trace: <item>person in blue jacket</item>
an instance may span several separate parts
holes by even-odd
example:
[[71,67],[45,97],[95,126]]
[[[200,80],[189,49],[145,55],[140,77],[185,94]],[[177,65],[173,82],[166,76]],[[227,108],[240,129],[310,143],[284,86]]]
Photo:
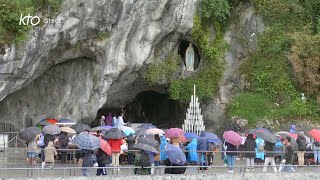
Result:
[[165,146],[166,146],[168,142],[167,142],[165,137],[163,137],[165,136],[161,137],[160,150],[160,161],[165,161],[163,160],[167,159],[167,156],[165,152]]
[[257,163],[258,165],[262,164],[262,163],[264,160],[265,153],[264,152],[264,147],[265,143],[264,140],[258,137],[257,137],[255,141],[256,143],[256,153]]
[[188,156],[187,158],[188,162],[195,163],[195,165],[198,161],[197,150],[197,139],[195,138],[193,138],[191,142],[190,142],[186,148],[188,151]]
[[[200,166],[204,165],[207,166],[208,164],[207,153],[209,145],[208,147],[208,145],[209,143],[207,138],[201,137],[200,137],[197,142],[198,159],[198,162]],[[203,157],[203,161],[202,159]]]

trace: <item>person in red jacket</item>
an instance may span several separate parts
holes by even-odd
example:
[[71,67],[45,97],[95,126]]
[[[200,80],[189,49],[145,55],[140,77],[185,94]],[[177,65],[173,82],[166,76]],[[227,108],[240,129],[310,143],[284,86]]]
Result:
[[119,158],[121,150],[121,146],[123,143],[123,139],[109,139],[109,141],[108,142],[111,148],[112,154],[112,164],[115,168],[115,166],[119,166]]

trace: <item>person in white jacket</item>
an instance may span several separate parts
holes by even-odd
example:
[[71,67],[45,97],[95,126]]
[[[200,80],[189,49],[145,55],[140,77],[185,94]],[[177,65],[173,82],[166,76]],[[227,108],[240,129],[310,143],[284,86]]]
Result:
[[115,126],[116,128],[121,129],[127,124],[125,123],[124,123],[122,115],[122,113],[119,113],[119,117],[118,115],[117,120]]

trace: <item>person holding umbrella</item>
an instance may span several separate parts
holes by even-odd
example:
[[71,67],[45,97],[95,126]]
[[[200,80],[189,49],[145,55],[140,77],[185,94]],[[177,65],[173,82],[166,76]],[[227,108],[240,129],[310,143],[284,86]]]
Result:
[[124,142],[123,138],[126,137],[125,133],[119,129],[115,128],[111,128],[110,130],[105,133],[104,138],[105,139],[109,139],[108,142],[109,146],[110,145],[112,153],[112,161],[113,167],[119,166],[119,159],[121,151],[121,145],[125,143]]
[[59,147],[61,154],[61,163],[64,164],[67,162],[67,150],[65,149],[68,149],[69,140],[68,133],[64,132],[65,131],[61,131],[59,137]]
[[34,138],[29,141],[25,141],[27,142],[27,157],[28,165],[32,165],[31,166],[35,165],[36,161],[35,159],[37,154],[36,154],[38,147],[37,149],[36,139]]
[[255,150],[256,146],[255,139],[254,139],[252,134],[248,134],[248,136],[245,141],[244,146],[244,150],[246,151],[244,155],[244,156],[246,159],[247,166],[246,171],[250,171],[251,168],[252,172],[254,172],[254,166]]
[[264,145],[265,155],[265,160],[263,170],[263,172],[267,172],[267,167],[269,163],[270,163],[274,171],[275,174],[277,171],[277,169],[275,163],[275,155],[276,157],[275,148],[275,143],[270,143],[272,142],[265,141],[265,147]]
[[235,165],[235,160],[237,153],[237,146],[238,146],[242,143],[242,139],[240,135],[237,133],[233,131],[225,131],[223,134],[223,139],[225,139],[224,145],[226,153],[228,163],[229,171],[227,172],[233,173],[234,163]]
[[102,167],[100,168],[98,168],[97,171],[96,175],[98,176],[103,175],[103,176],[108,174],[107,173],[107,172],[105,168],[104,168],[106,164],[107,164],[111,163],[108,161],[109,159],[106,153],[100,148],[99,148],[96,154],[97,159],[98,167]]

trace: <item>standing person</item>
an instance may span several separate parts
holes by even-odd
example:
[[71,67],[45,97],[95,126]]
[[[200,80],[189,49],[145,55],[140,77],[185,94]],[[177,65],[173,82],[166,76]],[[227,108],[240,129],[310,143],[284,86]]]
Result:
[[82,172],[83,176],[90,176],[90,175],[88,171],[88,167],[91,167],[95,166],[96,162],[96,157],[94,155],[94,151],[90,150],[83,150],[82,157],[83,157],[82,166]]
[[160,154],[160,161],[164,161],[167,157],[166,153],[165,152],[165,148],[168,142],[164,136],[162,136],[161,139],[160,148],[160,152],[159,150]]
[[291,137],[287,136],[284,140],[285,141],[283,143],[285,147],[284,152],[284,159],[280,162],[284,164],[284,167],[279,171],[282,172],[288,172],[290,173],[295,172],[295,171],[292,166],[293,162],[293,157],[294,151],[292,146],[290,142],[291,142]]
[[[209,147],[208,144],[209,143],[207,138],[200,137],[197,142],[198,159],[199,166],[207,166],[208,164],[207,154],[208,148]],[[203,160],[202,162],[202,158],[203,156]]]
[[296,129],[295,131],[296,127],[293,123],[291,126],[290,124],[290,133],[295,133],[296,131]]
[[193,138],[191,142],[187,145],[186,149],[188,150],[188,156],[187,160],[192,163],[197,164],[198,160],[197,149],[197,139],[195,138]]
[[155,159],[156,153],[151,152],[149,151],[145,151],[146,153],[149,157],[149,161],[150,165],[152,168],[150,170],[150,174],[154,174],[155,172],[154,166],[155,164]]
[[244,154],[245,159],[246,157],[246,164],[247,166],[246,171],[249,172],[251,168],[252,172],[254,172],[254,163],[255,153],[256,143],[254,139],[252,134],[249,134],[245,141],[244,146],[244,151],[247,151]]
[[267,167],[269,163],[270,163],[275,173],[277,172],[277,169],[275,163],[275,155],[276,157],[275,148],[275,143],[271,143],[266,141],[265,144],[264,148],[266,152],[265,155],[265,161],[264,165],[263,172],[267,172]]
[[225,141],[226,148],[226,152],[228,164],[229,171],[227,172],[233,173],[234,165],[235,165],[235,161],[237,153],[236,150],[237,152],[237,147]]
[[117,119],[117,121],[116,128],[121,129],[123,129],[125,124],[127,123],[124,123],[122,115],[124,114],[120,113],[119,112]]
[[127,137],[128,148],[129,152],[128,150],[128,164],[130,165],[134,163],[134,154],[133,150],[134,150],[133,146],[135,143],[135,139],[132,133]]
[[304,164],[304,156],[307,145],[307,142],[305,137],[304,136],[304,132],[300,131],[302,132],[299,132],[298,136],[296,141],[298,145],[298,150],[297,154],[298,158],[298,164],[299,166],[303,166]]
[[121,150],[121,146],[123,143],[123,139],[109,139],[109,141],[108,142],[111,148],[112,156],[112,163],[113,167],[119,166],[119,159]]
[[[186,169],[187,168],[165,168],[164,173],[167,174],[184,174]],[[181,138],[179,137],[177,138],[171,138],[170,140],[170,144],[171,144],[180,148],[180,146]],[[182,165],[178,165],[180,164],[172,163],[167,157],[163,162],[165,166],[180,166]],[[185,166],[187,165],[187,162],[184,162],[186,163],[181,166]],[[182,151],[181,153],[183,154]]]
[[47,144],[51,141],[53,142],[55,140],[55,136],[53,135],[45,134],[41,134],[39,139],[38,142],[39,146],[40,144],[41,150],[41,156],[42,164],[42,168],[44,168],[45,164],[45,156],[44,149],[49,145]]
[[255,141],[256,143],[256,159],[257,165],[262,165],[262,164],[264,161],[265,156],[264,151],[265,141],[262,139],[258,137],[257,137]]
[[[155,160],[154,165],[155,167],[160,166],[160,146],[161,140],[159,134],[155,135],[155,140],[159,141],[158,142],[158,147],[157,145],[156,150],[159,152],[155,154],[154,162]],[[155,168],[155,174],[156,174],[160,174],[160,169],[158,169],[160,168]],[[157,173],[157,169],[159,170],[159,172]]]
[[320,161],[320,142],[319,142],[314,139],[312,139],[312,143],[311,148],[313,150],[314,156],[314,163],[317,165],[319,165]]
[[105,123],[106,119],[104,115],[102,115],[100,119],[100,126],[106,125],[106,121]]
[[241,120],[237,119],[234,121],[233,130],[234,131],[240,134],[241,136],[242,130],[240,125],[240,121]]
[[65,149],[68,149],[69,139],[68,134],[65,132],[61,131],[59,137],[59,147],[61,154],[61,163],[64,164],[67,162],[67,150]]
[[57,154],[56,148],[54,146],[53,141],[49,141],[48,146],[44,149],[45,159],[45,163],[48,164],[49,164],[49,168],[53,168],[55,161],[55,157]]
[[35,138],[33,139],[28,142],[27,143],[27,157],[28,165],[32,165],[31,166],[35,165],[37,148],[36,140]]
[[118,120],[115,114],[113,114],[112,121],[112,127],[117,128]]
[[112,121],[113,120],[112,113],[109,112],[109,113],[105,120],[105,124],[108,126],[113,126]]
[[106,164],[109,164],[110,162],[108,160],[107,154],[100,148],[99,148],[96,155],[97,157],[97,159],[98,167],[102,167],[100,168],[98,168],[97,171],[96,175],[98,176],[103,175],[107,175],[107,172],[105,168]]

